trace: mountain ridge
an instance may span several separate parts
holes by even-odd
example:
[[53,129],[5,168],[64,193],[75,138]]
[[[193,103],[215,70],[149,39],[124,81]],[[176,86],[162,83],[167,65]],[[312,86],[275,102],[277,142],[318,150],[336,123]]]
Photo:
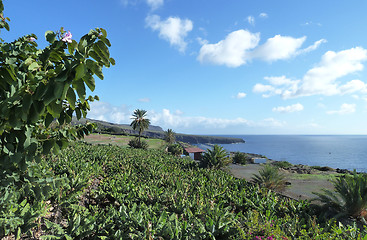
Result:
[[[138,135],[138,131],[133,130],[129,124],[120,124],[112,123],[105,121],[86,118],[83,118],[79,120],[73,118],[72,124],[76,125],[79,124],[84,124],[88,121],[96,124],[97,126],[96,132],[109,134],[116,135]],[[200,135],[188,134],[176,133],[176,140],[193,144],[203,144],[207,143],[216,144],[223,144],[242,143],[246,142],[241,138],[214,136]],[[152,138],[157,138],[164,139],[165,133],[162,127],[158,126],[150,125],[148,129],[143,132],[142,136]]]

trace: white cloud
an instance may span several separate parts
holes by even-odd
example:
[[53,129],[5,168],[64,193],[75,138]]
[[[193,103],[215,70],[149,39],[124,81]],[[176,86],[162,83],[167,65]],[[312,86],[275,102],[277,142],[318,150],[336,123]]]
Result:
[[330,96],[331,95],[335,95],[340,93],[340,90],[336,80],[349,74],[351,74],[362,70],[364,66],[361,62],[367,60],[367,50],[359,47],[358,47],[338,52],[329,51],[324,54],[322,58],[320,63],[315,67],[309,70],[303,78],[302,83],[299,90],[295,95],[313,95],[318,94]]
[[312,45],[308,47],[297,52],[297,54],[307,53],[315,50],[323,43],[327,43],[327,40],[325,39],[321,39],[317,41]]
[[150,98],[142,98],[137,101],[141,102],[145,102],[146,103],[151,101]]
[[239,30],[228,34],[226,38],[222,40],[217,43],[213,44],[206,43],[201,47],[199,55],[197,59],[202,63],[207,62],[216,64],[221,65],[225,65],[229,67],[238,67],[246,63],[249,59],[248,54],[248,50],[252,49],[257,46],[260,39],[259,33],[254,34],[246,30]]
[[245,97],[246,97],[247,94],[242,92],[239,92],[236,96],[237,99],[241,99]]
[[[256,84],[253,89],[254,92],[259,92],[266,96],[280,95],[285,99],[303,96],[322,95],[328,96],[354,93],[359,91],[364,93],[367,92],[367,87],[365,83],[359,80],[353,80],[344,84],[336,81],[343,77],[357,72],[363,70],[364,67],[362,62],[367,60],[367,50],[360,47],[356,47],[338,52],[329,51],[324,54],[319,64],[307,71],[301,80],[287,80],[284,76],[278,77],[265,77],[265,79],[271,83],[270,85]],[[283,83],[278,79],[283,80]]]
[[116,123],[126,123],[131,120],[130,119],[131,113],[126,105],[122,105],[118,107],[117,107],[105,102],[101,102],[97,101],[98,102],[94,102],[90,103],[91,109],[87,116],[89,118],[98,120],[111,122]]
[[267,127],[282,127],[286,125],[286,122],[277,120],[273,118],[269,118],[265,119],[259,122],[258,126]]
[[160,7],[164,4],[164,0],[146,0],[148,5],[150,6],[152,10],[154,10]]
[[293,85],[294,83],[294,81],[290,79],[286,78],[286,76],[282,75],[284,76],[276,77],[264,77],[264,79],[270,82],[270,84],[278,86],[281,85],[288,85],[286,86]]
[[261,18],[268,18],[268,14],[263,12],[264,13],[260,13],[259,16]]
[[202,63],[207,62],[219,65],[225,65],[229,67],[239,67],[254,59],[258,59],[271,62],[274,61],[287,59],[316,49],[321,43],[326,41],[322,39],[316,42],[312,45],[304,49],[300,49],[307,37],[296,38],[285,36],[277,35],[272,38],[270,38],[262,45],[258,46],[260,39],[260,33],[251,33],[250,31],[241,29],[228,34],[225,39],[211,45],[207,40],[199,39],[202,44],[199,55],[197,59]]
[[302,111],[304,108],[302,104],[298,103],[296,104],[291,105],[287,106],[283,106],[275,107],[271,110],[274,112],[284,113],[288,113]]
[[272,38],[269,38],[265,43],[254,50],[252,54],[254,58],[258,58],[267,61],[274,61],[283,59],[287,59],[294,56],[299,48],[300,48],[306,39],[306,37],[296,38],[285,36],[277,35]]
[[154,31],[159,31],[159,37],[170,42],[170,44],[178,48],[180,52],[184,52],[187,46],[187,41],[186,43],[185,38],[189,32],[193,29],[193,24],[191,20],[187,19],[181,19],[177,17],[170,17],[163,21],[162,22],[158,15],[148,15],[145,20],[147,25]]
[[343,94],[349,94],[353,93],[358,92],[366,93],[367,91],[367,84],[360,80],[352,80],[339,87],[340,93]]
[[247,19],[248,23],[251,25],[255,25],[255,18],[252,16],[248,16]]
[[339,110],[337,110],[327,111],[327,114],[337,114],[342,115],[354,113],[356,110],[356,104],[349,104],[346,103],[342,104]]
[[305,26],[315,25],[320,27],[323,25],[320,23],[315,23],[311,21],[307,22],[306,22],[300,25]]

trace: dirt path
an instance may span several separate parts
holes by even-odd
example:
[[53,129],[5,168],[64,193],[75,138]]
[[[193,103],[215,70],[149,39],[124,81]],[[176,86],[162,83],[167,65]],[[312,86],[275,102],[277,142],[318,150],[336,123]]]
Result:
[[[327,176],[322,176],[322,174],[302,174],[288,173],[286,175],[286,179],[291,185],[287,187],[285,191],[282,192],[283,195],[296,199],[301,200],[310,200],[317,196],[312,192],[321,192],[321,189],[333,189],[333,184],[326,179]],[[254,174],[258,174],[259,170],[262,168],[262,164],[250,164],[244,165],[230,164],[227,168],[231,174],[235,177],[239,178],[243,178],[250,181]],[[328,173],[322,173],[325,175]]]

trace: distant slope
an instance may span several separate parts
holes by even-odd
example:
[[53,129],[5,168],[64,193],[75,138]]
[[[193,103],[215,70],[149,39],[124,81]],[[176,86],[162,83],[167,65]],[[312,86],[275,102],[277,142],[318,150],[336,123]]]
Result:
[[[96,123],[97,127],[97,132],[104,133],[120,135],[138,135],[138,132],[133,130],[128,124],[117,124],[111,123],[104,121],[89,119],[80,119],[79,121],[73,118],[72,124],[84,124],[88,121],[91,122]],[[176,140],[193,144],[197,144],[201,143],[203,144],[207,143],[216,144],[222,144],[241,143],[246,142],[241,138],[221,137],[217,136],[213,136],[193,135],[176,133]],[[144,131],[143,136],[153,138],[159,138],[163,139],[165,135],[164,131],[161,127],[157,126],[150,125],[148,130]]]

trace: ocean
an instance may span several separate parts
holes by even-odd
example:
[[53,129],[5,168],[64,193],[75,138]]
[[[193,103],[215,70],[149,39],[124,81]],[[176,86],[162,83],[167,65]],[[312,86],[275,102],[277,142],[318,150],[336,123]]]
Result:
[[335,168],[346,169],[351,170],[355,169],[359,172],[367,172],[367,135],[226,135],[229,137],[236,137],[243,138],[247,143],[231,144],[220,144],[228,151],[235,152],[237,151],[249,153],[254,153],[263,155],[271,159],[281,161],[287,161],[293,164],[302,164],[312,166],[329,166]]

